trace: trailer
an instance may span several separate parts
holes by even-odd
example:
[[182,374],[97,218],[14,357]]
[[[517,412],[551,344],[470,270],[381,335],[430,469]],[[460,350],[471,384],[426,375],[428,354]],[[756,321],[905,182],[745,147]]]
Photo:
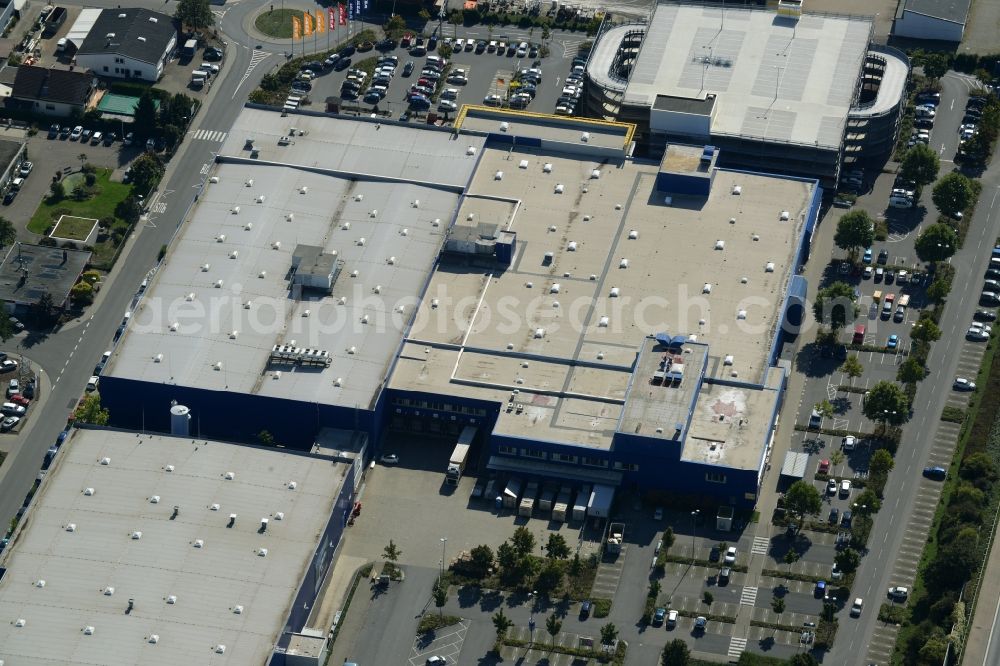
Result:
[[572,521],[583,521],[586,519],[587,505],[589,501],[591,490],[591,486],[585,486],[576,494],[576,498],[572,510]]
[[467,426],[463,430],[451,455],[446,472],[446,482],[450,485],[458,485],[467,463],[469,452],[477,430],[474,426]]
[[542,513],[546,514],[552,511],[554,501],[556,494],[555,488],[547,484],[544,489],[539,505],[539,509]]
[[517,503],[521,493],[522,483],[520,478],[511,478],[508,482],[504,490],[502,503],[504,508],[513,509]]
[[624,530],[624,523],[616,522],[609,523],[606,542],[606,550],[608,553],[615,554],[621,553]]
[[49,12],[44,21],[42,36],[45,38],[55,35],[66,20],[68,13],[65,7],[56,7]]
[[563,486],[558,495],[552,513],[552,519],[557,521],[564,522],[567,520],[567,512],[572,496],[572,492],[571,488],[567,486]]
[[528,517],[530,518],[533,512],[536,498],[538,493],[538,482],[528,482],[525,492],[520,502],[519,509],[519,515],[523,517]]

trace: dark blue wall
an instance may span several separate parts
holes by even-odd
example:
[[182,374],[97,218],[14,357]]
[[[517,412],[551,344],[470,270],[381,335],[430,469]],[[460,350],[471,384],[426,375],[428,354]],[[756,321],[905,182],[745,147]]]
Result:
[[190,431],[192,436],[233,441],[256,441],[257,434],[263,430],[270,431],[276,442],[291,448],[309,450],[315,441],[315,435],[321,427],[357,429],[374,434],[374,411],[304,402],[281,398],[153,383],[104,375],[100,388],[102,404],[110,412],[110,425],[125,429],[170,432],[169,410],[173,399],[191,409]]

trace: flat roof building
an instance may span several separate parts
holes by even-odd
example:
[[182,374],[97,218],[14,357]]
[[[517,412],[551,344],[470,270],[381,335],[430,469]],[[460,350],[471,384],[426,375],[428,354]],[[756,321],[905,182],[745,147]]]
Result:
[[200,663],[247,665],[266,663],[276,643],[281,643],[290,612],[302,603],[301,586],[314,595],[314,575],[323,575],[336,545],[351,499],[350,466],[300,453],[210,441],[100,430],[76,430],[60,450],[2,560],[6,570],[0,582],[0,611],[10,620],[0,624],[0,657],[11,663],[173,664]]
[[[376,403],[407,324],[440,251],[466,181],[475,168],[482,139],[453,140],[451,133],[354,120],[300,115],[285,118],[278,113],[247,108],[239,116],[199,198],[137,308],[102,378],[102,395],[117,426],[136,428],[162,416],[162,406],[175,398],[199,414],[201,433],[228,438],[249,438],[266,427],[281,443],[308,446],[319,427],[370,427]],[[290,409],[296,416],[273,423],[274,411]],[[236,425],[224,413],[233,407],[245,413]]]
[[[873,27],[872,17],[805,13],[801,1],[780,2],[776,9],[659,0],[647,24],[631,24],[609,27],[599,38],[587,66],[587,108],[598,117],[614,116],[638,125],[637,137],[656,153],[664,144],[678,141],[710,143],[722,147],[727,166],[813,177],[830,184],[836,180],[852,110],[862,104],[862,80],[871,67],[869,49]],[[900,85],[896,93],[897,108],[904,89]]]
[[53,305],[59,308],[68,301],[70,291],[89,262],[92,255],[90,251],[28,244],[17,242],[7,248],[0,262],[0,300],[19,306],[29,306],[38,303],[44,294],[51,296]]

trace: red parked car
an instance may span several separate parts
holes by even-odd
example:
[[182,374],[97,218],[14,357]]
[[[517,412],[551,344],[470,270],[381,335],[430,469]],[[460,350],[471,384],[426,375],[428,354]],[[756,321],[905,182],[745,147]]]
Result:
[[31,401],[19,393],[16,393],[11,395],[8,399],[9,401],[19,405],[27,407]]

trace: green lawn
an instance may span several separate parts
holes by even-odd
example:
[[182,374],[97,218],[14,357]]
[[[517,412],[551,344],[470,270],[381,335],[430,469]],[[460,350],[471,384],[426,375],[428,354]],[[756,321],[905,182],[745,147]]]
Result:
[[302,19],[303,11],[294,9],[278,9],[273,11],[264,12],[259,15],[255,22],[255,27],[261,32],[271,37],[288,39],[292,37],[292,23],[291,19],[293,16]]
[[109,216],[114,216],[115,207],[130,194],[130,186],[122,183],[110,181],[111,169],[102,169],[97,172],[97,179],[95,187],[98,193],[85,201],[77,201],[72,197],[71,188],[67,187],[67,195],[64,199],[54,202],[48,197],[43,199],[28,225],[28,231],[43,235],[48,227],[54,225],[61,215],[70,215],[87,218],[99,219]]
[[97,220],[86,218],[65,216],[60,219],[52,233],[52,236],[62,239],[74,240],[83,242],[87,240],[95,226]]

